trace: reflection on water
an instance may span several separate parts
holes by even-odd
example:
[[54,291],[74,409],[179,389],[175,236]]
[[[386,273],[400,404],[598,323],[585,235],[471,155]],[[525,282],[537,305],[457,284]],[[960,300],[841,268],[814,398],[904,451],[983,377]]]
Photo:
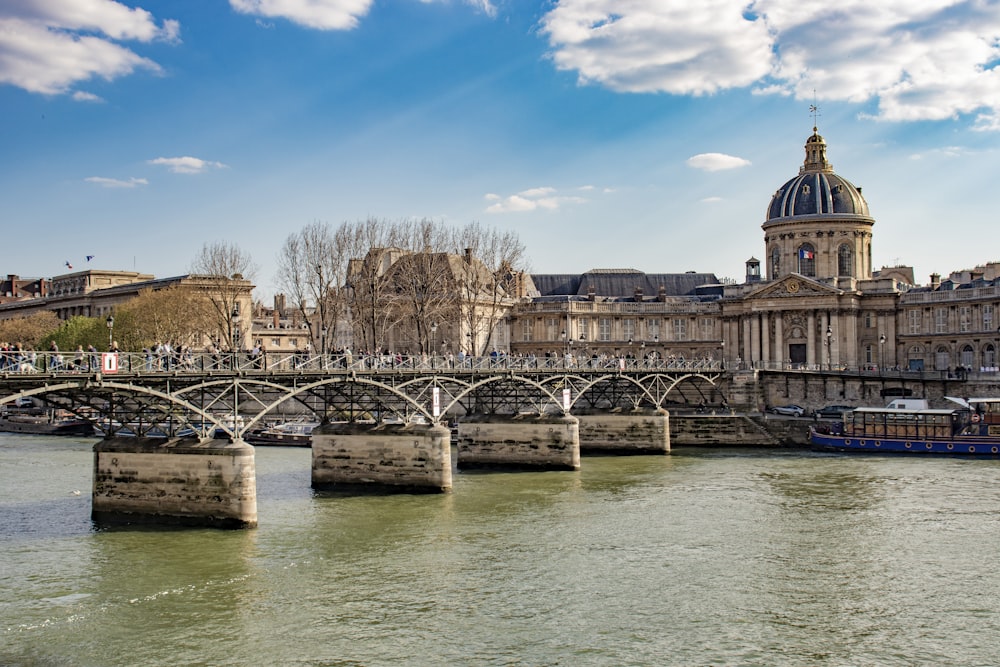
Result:
[[669,456],[585,458],[580,472],[456,473],[453,494],[346,497],[314,495],[309,487],[309,450],[257,448],[259,529],[251,531],[173,530],[95,530],[90,523],[91,442],[0,435],[0,665],[300,664],[305,665],[831,665],[1000,664],[991,636],[1000,624],[1000,575],[994,565],[1000,538],[998,462],[837,456],[739,450],[679,450]]

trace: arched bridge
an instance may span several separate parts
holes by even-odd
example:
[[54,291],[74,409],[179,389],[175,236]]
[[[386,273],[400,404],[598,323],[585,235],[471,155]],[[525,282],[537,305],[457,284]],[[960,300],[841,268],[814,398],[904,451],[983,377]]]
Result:
[[312,421],[423,421],[433,423],[467,414],[568,413],[575,410],[655,409],[723,403],[719,381],[725,371],[718,362],[648,359],[575,360],[570,357],[541,359],[501,356],[469,358],[282,354],[272,353],[256,355],[126,354],[5,353],[0,368],[0,406],[23,403],[25,398],[41,399],[49,407],[90,419],[109,437],[125,431],[139,435],[175,435],[191,429],[203,437],[220,432],[234,439],[267,423],[301,419]]

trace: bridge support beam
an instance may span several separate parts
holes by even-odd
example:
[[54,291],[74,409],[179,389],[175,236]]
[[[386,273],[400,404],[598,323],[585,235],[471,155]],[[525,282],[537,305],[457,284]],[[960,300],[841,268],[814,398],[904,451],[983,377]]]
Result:
[[614,412],[583,414],[576,415],[579,420],[580,446],[581,454],[666,454],[670,452],[670,436],[669,417],[666,411],[641,410],[629,412]]
[[421,424],[367,424],[337,423],[320,426],[312,432],[312,486],[317,489],[341,491],[431,493],[450,492],[452,488],[452,470],[450,432],[446,427]]
[[469,414],[461,418],[458,426],[457,465],[461,469],[490,468],[546,470],[578,470],[580,466],[580,440],[578,419],[572,416],[502,415]]
[[144,438],[129,437],[103,440],[94,446],[94,474],[91,517],[95,522],[111,524],[180,525],[226,528],[253,528],[257,526],[255,449],[246,443],[215,440]]

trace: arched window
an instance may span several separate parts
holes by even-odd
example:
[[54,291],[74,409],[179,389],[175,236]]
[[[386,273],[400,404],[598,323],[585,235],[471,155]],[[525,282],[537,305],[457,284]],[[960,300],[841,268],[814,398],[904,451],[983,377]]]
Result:
[[997,366],[997,360],[996,349],[992,344],[988,344],[984,349],[983,356],[983,365],[986,370],[996,370]]
[[815,248],[810,244],[806,243],[799,247],[798,254],[798,273],[805,276],[815,277],[816,273],[815,268]]
[[924,353],[922,347],[918,345],[910,347],[907,353],[907,369],[914,371],[924,371]]
[[972,368],[974,361],[974,351],[972,345],[966,345],[961,349],[960,356],[960,364],[966,368]]
[[848,244],[841,244],[838,249],[838,276],[843,277],[849,277],[853,275],[853,252],[851,248]]
[[780,273],[780,257],[781,255],[780,248],[776,245],[771,248],[770,269],[770,277],[772,280],[777,278]]

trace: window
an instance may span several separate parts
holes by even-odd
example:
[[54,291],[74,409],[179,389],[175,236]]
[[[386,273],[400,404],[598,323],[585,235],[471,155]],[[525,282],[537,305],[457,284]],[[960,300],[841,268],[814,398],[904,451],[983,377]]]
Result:
[[623,331],[623,338],[626,340],[635,340],[635,319],[622,319]]
[[803,275],[813,277],[816,275],[815,264],[815,248],[809,243],[801,245],[798,251],[798,272]]
[[683,318],[675,318],[673,321],[673,326],[674,340],[680,341],[687,340],[687,320]]
[[992,331],[994,327],[993,313],[994,311],[992,304],[984,304],[982,307],[982,311],[983,331]]
[[864,353],[865,363],[869,365],[874,364],[874,358],[873,347],[871,344],[867,344],[864,349]]
[[521,341],[528,342],[532,340],[532,322],[530,318],[526,318],[521,321],[522,329],[522,336]]
[[967,368],[971,368],[974,361],[974,350],[970,345],[966,345],[961,349],[960,356],[960,364]]
[[841,244],[838,249],[838,276],[845,277],[851,276],[853,272],[853,252],[851,248],[848,244]]
[[650,339],[657,339],[660,335],[660,318],[653,318],[646,320],[646,325],[647,337]]
[[971,331],[971,308],[968,306],[961,306],[959,309],[959,332],[967,332]]
[[948,349],[942,346],[937,349],[935,353],[935,370],[943,371],[950,369],[950,355]]
[[908,312],[909,334],[918,334],[922,333],[922,313],[919,309],[909,310]]
[[582,340],[587,340],[589,337],[589,318],[580,318],[577,323],[577,339]]
[[871,312],[864,312],[864,328],[872,328],[872,322],[873,320]]
[[992,345],[987,345],[984,351],[983,360],[983,364],[987,369],[992,370],[996,369],[997,363],[996,348]]
[[708,317],[700,319],[701,339],[704,340],[710,340],[715,338],[714,332],[715,326],[714,328],[715,320],[712,318],[706,318]]
[[935,323],[935,333],[947,333],[948,329],[948,311],[946,307],[940,307],[935,309],[934,313]]
[[547,318],[546,323],[546,339],[550,341],[558,340],[559,336],[559,319],[555,318]]
[[770,262],[771,276],[770,274],[771,279],[776,279],[780,273],[780,258],[781,254],[779,246],[773,246],[771,249],[771,258]]
[[610,318],[599,318],[598,325],[598,341],[611,341],[611,322]]

